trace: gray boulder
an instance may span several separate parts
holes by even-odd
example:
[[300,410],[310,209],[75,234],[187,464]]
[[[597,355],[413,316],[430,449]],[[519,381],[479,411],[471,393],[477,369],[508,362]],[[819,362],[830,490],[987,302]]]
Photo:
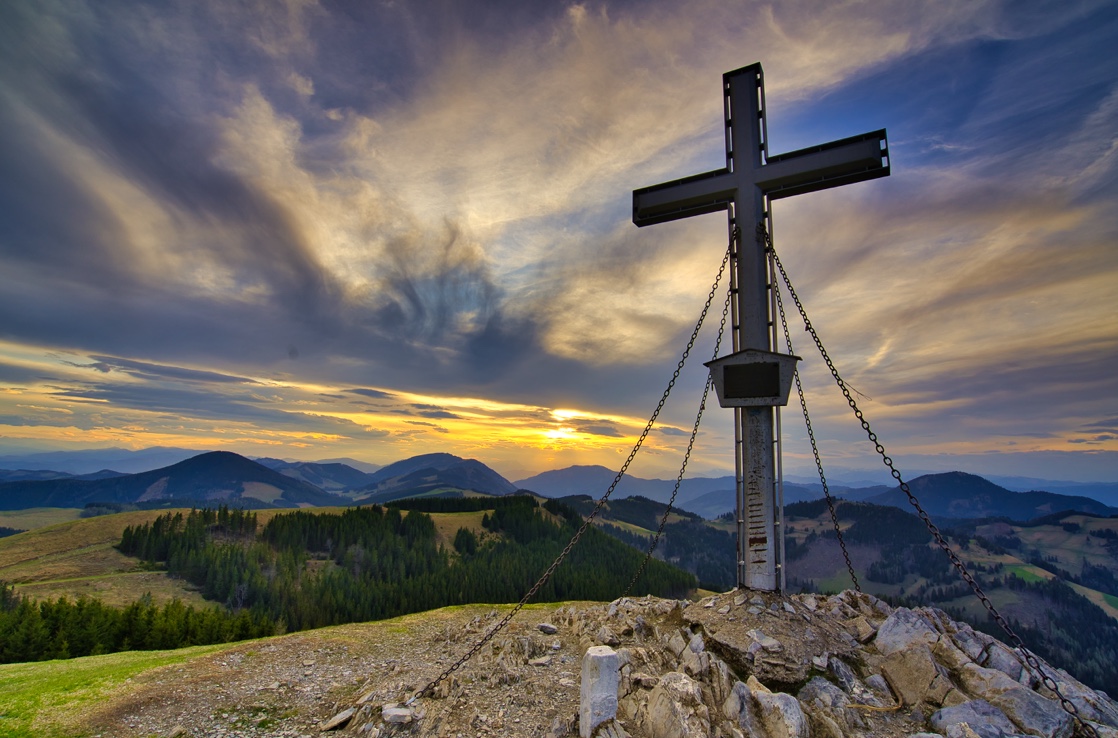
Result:
[[931,623],[926,618],[910,609],[902,607],[896,609],[879,627],[874,641],[880,653],[887,656],[892,653],[921,645],[932,646],[939,640],[939,634]]
[[958,732],[959,727],[965,725],[980,738],[1003,738],[1017,734],[1017,728],[1002,711],[984,700],[973,700],[956,706],[940,709],[931,716],[930,723],[936,731],[949,736]]
[[991,699],[991,704],[998,708],[1008,716],[1024,733],[1045,738],[1070,738],[1074,731],[1074,723],[1072,717],[1056,701],[1047,699],[1024,687],[1019,687],[1003,693]]

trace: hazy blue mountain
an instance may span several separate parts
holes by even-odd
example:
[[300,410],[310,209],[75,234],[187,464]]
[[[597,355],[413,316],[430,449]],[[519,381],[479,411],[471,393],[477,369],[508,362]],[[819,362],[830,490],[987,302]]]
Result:
[[324,491],[339,494],[360,489],[371,483],[372,475],[344,464],[315,462],[289,461],[261,457],[257,462],[286,476],[309,483]]
[[405,497],[419,495],[444,487],[473,491],[495,495],[503,495],[515,492],[517,487],[482,463],[472,459],[465,459],[449,454],[439,453],[418,456],[390,464],[371,475],[373,481],[360,490],[367,496],[355,496],[358,503],[386,502]]
[[74,476],[68,473],[48,470],[38,470],[16,469],[12,470],[0,469],[0,483],[22,481],[38,481],[72,478]]
[[986,478],[993,482],[1013,491],[1023,492],[1041,490],[1065,495],[1090,497],[1113,507],[1118,506],[1118,483],[1111,483],[1093,482],[1089,483],[1040,479],[1038,478],[988,475]]
[[366,473],[371,474],[380,470],[383,466],[379,464],[363,461],[347,457],[339,457],[337,458],[321,459],[316,463],[325,464],[337,463],[345,465]]
[[100,470],[113,469],[129,474],[143,472],[168,466],[198,455],[200,451],[169,447],[152,447],[139,450],[116,448],[12,454],[0,456],[0,469],[16,470],[43,469],[75,475],[95,473]]
[[[1073,510],[1106,516],[1118,514],[1118,510],[1089,497],[1057,494],[1043,491],[1013,492],[978,476],[961,472],[949,472],[918,477],[908,482],[909,488],[932,517],[964,518],[1003,517],[1024,521],[1064,510]],[[867,502],[913,510],[907,498],[899,487],[867,498]]]
[[[562,497],[585,494],[597,498],[604,494],[616,475],[616,471],[595,465],[591,466],[574,466],[547,472],[515,482],[517,487],[530,490],[545,497]],[[640,496],[660,502],[668,502],[675,484],[675,480],[644,479],[627,475],[618,485],[612,496],[620,498]],[[685,478],[681,484],[676,504],[688,510],[687,503],[706,494],[722,490],[734,490],[734,479],[731,475],[714,478]]]
[[76,474],[47,470],[28,470],[24,469],[14,470],[0,469],[0,483],[22,481],[38,481],[62,479],[96,480],[124,476],[123,473],[107,469],[103,469],[99,471],[86,474]]
[[89,480],[72,478],[38,481],[19,481],[0,484],[0,509],[18,509],[30,507],[82,507],[91,502],[120,503],[140,503],[163,500],[211,501],[215,504],[234,503],[243,498],[255,500],[266,506],[292,506],[302,503],[317,505],[345,504],[347,500],[327,493],[305,482],[288,477],[239,455],[228,452],[209,452],[166,467],[136,474]]
[[[733,487],[722,490],[718,490],[704,494],[681,505],[683,509],[697,514],[706,519],[713,519],[727,512],[735,510],[735,493]],[[806,486],[786,482],[783,486],[785,504],[815,500],[824,497],[821,488],[817,491]],[[833,489],[832,496],[837,496]]]

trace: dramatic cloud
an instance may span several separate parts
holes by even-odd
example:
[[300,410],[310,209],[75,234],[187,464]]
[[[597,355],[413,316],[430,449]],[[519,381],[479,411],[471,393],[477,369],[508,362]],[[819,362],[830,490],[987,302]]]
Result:
[[[715,1],[631,3],[251,3],[47,0],[0,6],[0,412],[0,433],[23,445],[124,444],[240,448],[289,446],[302,457],[351,455],[386,463],[413,453],[446,450],[527,472],[565,463],[613,463],[627,452],[672,374],[726,249],[726,223],[717,215],[638,230],[630,223],[631,189],[723,166],[722,73],[755,61],[764,62],[772,154],[887,126],[894,174],[889,179],[779,202],[774,208],[776,246],[831,353],[901,454],[1067,452],[1071,443],[1118,451],[1112,427],[1091,426],[1118,413],[1117,249],[1118,64],[1112,52],[1118,14],[1104,1],[1021,9],[998,1],[951,4]],[[653,472],[670,468],[690,429],[724,295],[722,291],[649,447]],[[826,448],[845,457],[859,432],[798,328],[793,334]],[[711,407],[695,452],[702,469],[732,465],[729,413]],[[790,459],[798,462],[803,431],[786,421]]]

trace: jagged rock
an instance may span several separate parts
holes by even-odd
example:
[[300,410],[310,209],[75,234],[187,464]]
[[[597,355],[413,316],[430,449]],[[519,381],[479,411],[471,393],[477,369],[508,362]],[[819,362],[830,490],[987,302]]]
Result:
[[687,642],[678,631],[673,633],[667,644],[667,648],[678,658],[688,646]]
[[871,639],[875,634],[876,630],[863,615],[859,616],[847,622],[846,626],[854,637],[860,642],[864,643]]
[[393,706],[387,706],[382,709],[382,718],[386,723],[395,724],[407,724],[412,722],[416,716],[413,710],[407,707]]
[[984,656],[980,662],[982,666],[1000,671],[1012,679],[1019,682],[1023,668],[1021,661],[1016,655],[1005,646],[1000,643],[992,643],[985,649]]
[[887,698],[891,697],[891,690],[886,681],[880,674],[873,674],[866,678],[865,685],[878,695]]
[[598,646],[588,649],[583,659],[580,699],[580,735],[584,738],[590,738],[597,726],[616,717],[618,701],[619,665],[617,653],[607,646]]
[[684,674],[677,672],[669,672],[662,677],[659,683],[653,690],[649,699],[646,729],[651,738],[689,738],[693,736],[704,736],[710,734],[709,712],[703,703],[703,697],[700,685]]
[[[578,671],[580,650],[597,646],[593,638],[605,625],[617,634],[633,625],[617,654],[616,717],[596,727],[600,737],[621,726],[635,738],[689,737],[710,738],[781,738],[811,731],[812,738],[898,738],[933,728],[924,715],[956,717],[935,727],[944,738],[972,738],[1009,733],[1041,735],[1049,730],[1043,719],[1056,720],[1055,738],[1067,738],[1065,717],[1046,708],[1059,706],[1054,696],[1024,669],[1016,682],[1000,660],[1017,654],[973,633],[934,609],[918,608],[886,625],[892,611],[878,600],[849,593],[840,597],[814,596],[814,611],[805,597],[787,597],[798,613],[788,614],[779,595],[754,596],[765,607],[756,618],[746,615],[746,592],[721,595],[721,604],[743,600],[732,612],[652,598],[620,600],[610,605],[573,604],[541,611],[537,618],[555,626],[565,637],[540,632],[537,621],[515,623],[480,651],[454,678],[443,680],[405,725],[382,722],[381,702],[402,699],[455,659],[464,644],[454,645],[449,633],[463,633],[473,614],[444,613],[436,624],[416,620],[417,637],[408,640],[389,631],[367,648],[351,641],[348,653],[331,654],[331,648],[293,650],[282,665],[255,657],[244,674],[230,673],[213,695],[194,695],[210,709],[198,716],[168,702],[161,722],[143,714],[143,728],[116,723],[103,735],[143,734],[163,737],[179,721],[191,735],[232,735],[234,720],[224,715],[207,719],[217,698],[240,709],[254,700],[292,706],[298,717],[282,718],[270,736],[305,734],[307,717],[326,718],[348,707],[356,709],[344,730],[361,738],[411,735],[415,738],[449,738],[456,735],[569,737],[580,733]],[[1118,722],[1118,710],[1104,694],[1088,689],[1058,669],[1041,664],[1086,718]],[[890,628],[918,623],[914,645],[885,654],[879,646],[888,643]],[[845,625],[858,617],[881,630],[880,643],[858,644]],[[301,677],[311,650],[317,656],[313,677]],[[923,701],[898,710],[893,694],[913,703],[924,687]],[[348,692],[351,683],[353,702],[331,708],[331,701]],[[1118,729],[1097,723],[1101,738],[1118,738]],[[915,694],[902,683],[904,673],[917,672]],[[758,633],[780,645],[780,651],[766,650]],[[476,618],[475,632],[485,632],[492,619]],[[967,709],[972,722],[961,720],[950,708]],[[154,691],[148,691],[143,705],[159,705]],[[959,643],[982,656],[980,666]],[[260,689],[274,679],[281,692]],[[241,692],[225,697],[225,688],[234,684]],[[1003,715],[1007,722],[991,722],[990,714]],[[293,643],[317,636],[298,634]],[[976,709],[976,698],[992,704]]]
[[680,661],[681,666],[685,673],[693,677],[700,677],[706,673],[710,663],[710,656],[704,651],[696,652],[690,648],[684,651],[683,657]]
[[887,656],[881,665],[882,674],[900,702],[905,705],[914,706],[923,702],[932,682],[938,675],[931,651],[927,646],[918,646],[913,648],[893,652]]
[[1017,687],[990,699],[991,704],[999,709],[1025,733],[1046,738],[1070,738],[1074,730],[1074,723],[1070,715],[1055,701],[1047,699],[1024,687]]
[[748,631],[747,635],[764,650],[772,652],[779,652],[783,650],[783,645],[776,639],[758,630],[754,629]]
[[1003,712],[984,700],[979,699],[967,702],[957,706],[939,710],[931,716],[930,721],[933,728],[951,738],[961,725],[965,724],[980,738],[1003,738],[1017,733],[1016,727]]
[[1055,679],[1063,695],[1073,703],[1083,718],[1104,724],[1114,728],[1118,728],[1118,704],[1108,697],[1074,681],[1062,670],[1047,666],[1046,671],[1050,677]]
[[949,677],[941,673],[937,673],[925,696],[925,700],[930,704],[937,706],[946,706],[945,701],[949,693],[954,690],[954,686]]
[[958,673],[961,685],[966,692],[976,697],[990,697],[1018,687],[1019,683],[997,670],[985,668],[973,663],[968,663]]
[[877,631],[874,641],[879,651],[886,656],[892,653],[919,645],[933,646],[939,639],[939,634],[927,618],[908,608],[900,607],[887,617]]
[[974,662],[974,659],[967,653],[958,647],[951,638],[941,638],[932,648],[932,652],[938,663],[953,671],[957,671],[967,664]]
[[808,720],[796,698],[788,694],[771,692],[752,677],[747,683],[755,706],[757,719],[769,738],[807,738],[810,733]]
[[603,625],[596,633],[595,638],[598,643],[605,646],[615,647],[620,645],[620,640],[610,627]]
[[960,627],[956,633],[952,635],[952,638],[960,649],[969,656],[971,660],[977,662],[981,657],[986,647],[995,640],[991,637],[984,633],[974,631],[968,624]]
[[541,657],[536,658],[528,660],[528,664],[532,666],[536,666],[540,667],[549,665],[551,662],[551,657],[546,655]]
[[167,735],[167,738],[187,738],[189,735],[189,731],[185,727],[178,723]]
[[[752,697],[752,691],[748,685],[739,681],[734,684],[730,694],[722,706],[723,715],[733,721],[743,730],[745,735],[755,738],[762,735],[762,727],[756,715],[756,709]],[[755,679],[751,675],[750,680],[755,683]]]
[[357,708],[349,708],[338,713],[324,723],[320,727],[320,731],[325,732],[340,729],[346,725],[357,711]]
[[819,706],[831,712],[845,708],[851,703],[847,694],[833,684],[821,677],[814,677],[809,683],[802,688],[798,694],[798,698],[802,704]]
[[541,632],[548,635],[552,635],[558,633],[558,627],[550,623],[545,622],[537,625],[537,629]]
[[859,685],[858,679],[851,668],[844,662],[835,656],[831,656],[827,663],[829,671],[835,678],[844,691],[848,693],[852,693],[855,687]]
[[615,719],[601,725],[594,734],[594,738],[629,738],[629,734],[624,729],[622,725]]

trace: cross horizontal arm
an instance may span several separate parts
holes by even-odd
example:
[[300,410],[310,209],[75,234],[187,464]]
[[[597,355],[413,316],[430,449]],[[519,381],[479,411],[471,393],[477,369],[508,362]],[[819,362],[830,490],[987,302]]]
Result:
[[725,210],[733,199],[737,189],[737,181],[727,168],[712,171],[640,189],[633,191],[633,222],[639,227]]
[[756,185],[772,200],[886,176],[890,173],[886,133],[883,129],[813,147],[770,157],[756,173]]

